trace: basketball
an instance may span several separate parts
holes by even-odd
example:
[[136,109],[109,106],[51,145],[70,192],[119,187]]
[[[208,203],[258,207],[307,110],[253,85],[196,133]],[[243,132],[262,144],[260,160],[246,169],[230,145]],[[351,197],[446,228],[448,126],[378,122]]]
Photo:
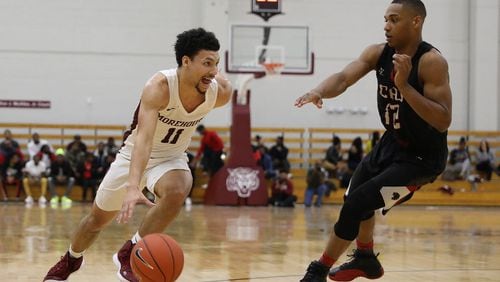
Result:
[[167,235],[158,233],[147,235],[135,245],[132,251],[130,259],[131,267],[134,273],[139,280],[145,282],[156,282],[160,281],[167,282],[173,282],[179,277],[183,269],[184,261],[184,257],[183,252],[180,246],[174,239]]

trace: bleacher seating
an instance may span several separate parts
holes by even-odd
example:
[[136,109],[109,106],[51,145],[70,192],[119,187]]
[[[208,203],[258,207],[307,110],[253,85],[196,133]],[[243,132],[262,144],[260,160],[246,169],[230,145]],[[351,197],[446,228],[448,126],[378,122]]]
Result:
[[[253,127],[251,133],[252,139],[257,134],[261,136],[264,143],[269,147],[273,145],[277,136],[284,136],[284,143],[289,149],[289,159],[296,194],[299,198],[298,202],[303,201],[303,195],[306,187],[305,178],[307,170],[311,164],[323,158],[326,150],[331,143],[333,134],[338,135],[342,141],[342,150],[345,154],[354,137],[360,136],[366,142],[370,133],[377,129],[382,133],[384,129],[312,128],[287,128]],[[127,127],[119,125],[24,124],[12,123],[0,123],[0,130],[10,129],[15,139],[21,144],[21,148],[26,152],[26,145],[32,133],[38,132],[42,139],[46,139],[55,147],[65,147],[73,138],[75,134],[81,135],[82,139],[88,146],[89,150],[93,150],[99,141],[106,141],[108,137],[114,137],[117,144],[121,143],[122,134]],[[441,204],[480,205],[500,205],[500,178],[496,175],[490,182],[480,183],[476,192],[471,192],[471,184],[466,181],[447,182],[440,180],[428,185],[424,186],[411,202],[413,204],[424,204],[437,205]],[[448,143],[450,148],[456,147],[461,136],[465,136],[468,140],[470,151],[474,152],[482,138],[486,138],[496,153],[498,163],[500,159],[500,131],[449,131]],[[205,191],[200,187],[207,182],[208,178],[199,172],[193,196],[194,202],[201,202]],[[206,127],[210,130],[216,131],[225,142],[225,151],[229,153],[230,137],[229,127]],[[342,201],[343,190],[339,190],[326,199],[324,203],[338,203]],[[438,191],[439,186],[450,185],[457,192],[452,196]],[[195,134],[189,150],[195,153],[199,146],[200,136]],[[81,194],[75,186],[75,197]]]

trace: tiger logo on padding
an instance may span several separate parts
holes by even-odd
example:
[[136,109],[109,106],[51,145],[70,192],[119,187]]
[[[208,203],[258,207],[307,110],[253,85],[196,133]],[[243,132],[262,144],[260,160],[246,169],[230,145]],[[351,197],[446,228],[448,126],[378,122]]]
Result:
[[257,190],[259,186],[260,182],[258,175],[259,171],[257,170],[245,167],[240,167],[233,169],[228,169],[229,175],[226,180],[226,186],[228,191],[236,191],[239,197],[246,198],[250,196],[251,192]]

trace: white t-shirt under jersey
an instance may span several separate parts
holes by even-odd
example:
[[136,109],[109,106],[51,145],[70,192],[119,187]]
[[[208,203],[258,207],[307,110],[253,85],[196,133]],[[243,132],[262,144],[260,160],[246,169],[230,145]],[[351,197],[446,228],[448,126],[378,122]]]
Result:
[[[183,155],[190,143],[197,126],[200,122],[210,111],[214,106],[216,101],[218,88],[215,78],[205,94],[205,101],[201,104],[193,111],[188,114],[181,102],[179,92],[179,86],[177,73],[177,69],[167,69],[159,72],[167,77],[169,88],[169,103],[167,107],[158,112],[158,119],[153,140],[151,159],[171,159]],[[129,160],[131,157],[132,151],[137,133],[136,122],[131,127],[132,132],[127,138],[124,143],[125,145],[121,148],[120,153]],[[134,122],[138,119],[134,117]]]

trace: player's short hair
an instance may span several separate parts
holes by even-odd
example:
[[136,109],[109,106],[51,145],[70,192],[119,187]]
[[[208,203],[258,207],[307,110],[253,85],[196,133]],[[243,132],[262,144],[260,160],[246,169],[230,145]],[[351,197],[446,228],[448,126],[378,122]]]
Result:
[[426,16],[426,9],[424,3],[420,0],[393,0],[392,3],[393,4],[401,4],[405,7],[412,9],[415,13],[423,18],[427,17]]
[[177,35],[177,40],[175,44],[176,61],[177,61],[179,67],[182,66],[182,57],[187,56],[192,59],[201,50],[217,51],[221,48],[218,40],[213,33],[207,31],[202,28],[197,28],[185,31]]

